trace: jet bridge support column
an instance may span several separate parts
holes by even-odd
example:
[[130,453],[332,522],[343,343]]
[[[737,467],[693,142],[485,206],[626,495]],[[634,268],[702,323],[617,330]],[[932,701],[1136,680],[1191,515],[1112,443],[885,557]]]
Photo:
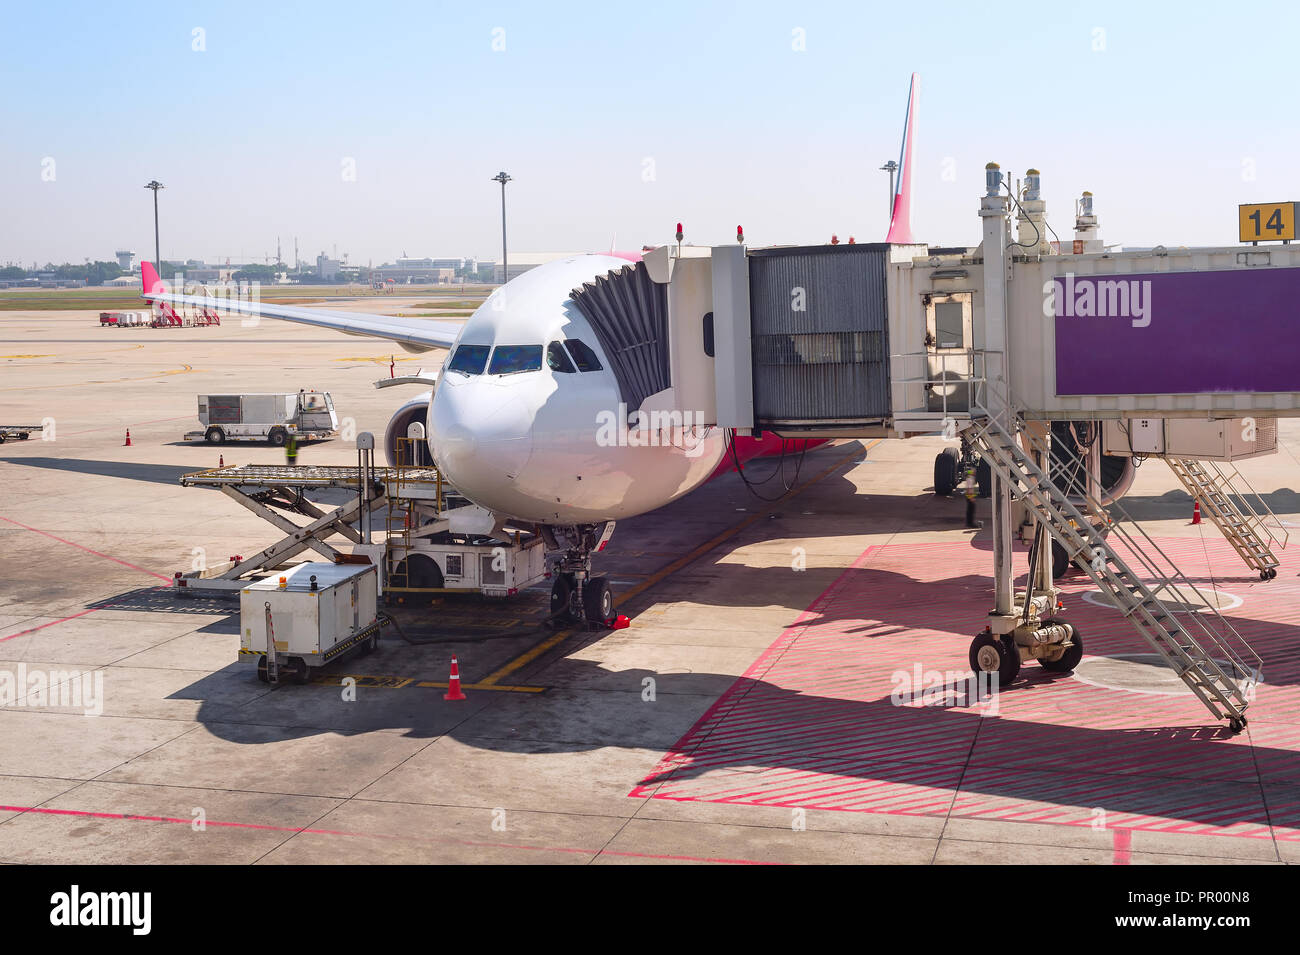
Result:
[[[1003,423],[1011,413],[1007,377],[1007,297],[1006,292],[1009,264],[1006,250],[1009,202],[1001,193],[1001,172],[997,164],[991,162],[986,168],[986,194],[982,199],[980,213],[983,223],[983,262],[985,381],[983,391],[982,410]],[[1013,609],[1011,496],[1009,484],[992,474],[992,523],[995,570],[995,614],[1003,616],[1011,614]]]
[[1072,626],[1055,619],[1057,595],[1052,582],[1052,552],[1048,529],[1041,514],[1037,515],[1033,568],[1023,595],[1014,592],[1012,507],[1012,486],[1020,486],[1022,498],[1031,493],[1046,494],[1051,487],[1049,449],[1050,426],[1024,422],[1014,402],[1011,387],[1007,292],[1010,278],[1008,198],[1002,194],[1002,175],[996,163],[986,166],[986,190],[979,213],[983,221],[983,333],[985,361],[981,400],[971,408],[971,439],[989,459],[993,484],[994,608],[988,617],[988,627],[974,638],[970,652],[971,667],[980,672],[996,676],[1001,686],[1016,678],[1022,659],[1037,659],[1046,669],[1071,670],[1083,648]]

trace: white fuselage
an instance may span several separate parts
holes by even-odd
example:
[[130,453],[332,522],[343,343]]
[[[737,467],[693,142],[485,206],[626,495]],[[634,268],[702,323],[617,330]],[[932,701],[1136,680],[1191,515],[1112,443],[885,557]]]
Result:
[[[548,524],[574,524],[623,519],[656,509],[701,485],[716,468],[726,448],[721,429],[650,429],[618,427],[634,409],[620,409],[620,390],[609,360],[586,318],[575,308],[570,292],[594,277],[630,264],[614,256],[580,255],[535,268],[494,292],[466,323],[443,367],[429,407],[427,434],[436,465],[447,480],[472,502],[508,518]],[[450,370],[459,347],[470,346],[542,346],[540,369],[492,375],[490,364],[479,374]],[[549,367],[545,353],[551,342],[583,341],[599,359],[600,370],[564,372]]]

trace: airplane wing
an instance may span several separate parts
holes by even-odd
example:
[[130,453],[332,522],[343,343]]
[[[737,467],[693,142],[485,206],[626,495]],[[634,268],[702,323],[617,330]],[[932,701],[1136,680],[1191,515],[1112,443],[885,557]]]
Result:
[[322,310],[257,302],[249,302],[212,296],[189,296],[170,292],[150,262],[141,262],[143,296],[146,300],[174,305],[188,305],[252,316],[271,318],[331,329],[348,334],[394,341],[407,352],[424,352],[436,348],[450,348],[461,331],[460,323],[342,311]]

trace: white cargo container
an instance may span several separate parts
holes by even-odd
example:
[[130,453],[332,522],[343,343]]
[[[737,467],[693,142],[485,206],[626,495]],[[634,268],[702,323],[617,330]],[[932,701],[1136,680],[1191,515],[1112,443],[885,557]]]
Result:
[[240,590],[241,631],[240,660],[257,663],[259,679],[275,681],[278,671],[290,672],[296,682],[306,683],[311,670],[354,650],[367,654],[376,647],[379,639],[377,566],[308,562]]
[[338,422],[331,395],[326,392],[302,391],[295,393],[215,395],[198,395],[198,417],[203,429],[185,434],[184,440],[221,444],[227,441],[266,441],[276,446],[283,446],[291,435],[300,440],[316,440],[332,438],[337,434]]

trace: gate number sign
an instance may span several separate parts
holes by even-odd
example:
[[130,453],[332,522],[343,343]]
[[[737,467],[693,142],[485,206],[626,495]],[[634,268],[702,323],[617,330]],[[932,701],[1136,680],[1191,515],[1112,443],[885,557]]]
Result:
[[1291,202],[1278,203],[1244,204],[1239,206],[1239,241],[1245,243],[1296,239],[1297,203]]

